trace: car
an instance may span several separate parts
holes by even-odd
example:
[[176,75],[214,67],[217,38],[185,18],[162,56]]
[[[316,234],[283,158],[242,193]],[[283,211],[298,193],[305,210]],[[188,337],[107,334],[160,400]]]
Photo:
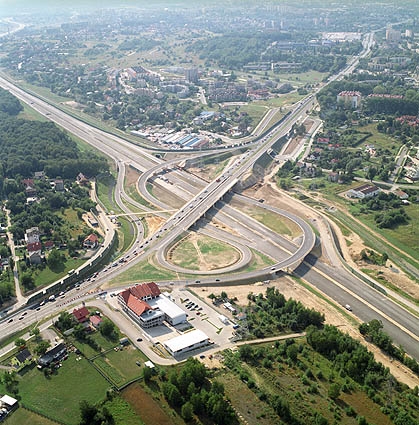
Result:
[[136,363],[136,365],[140,367],[141,366],[141,362],[137,360]]
[[218,279],[215,279],[216,282],[220,282],[220,279],[216,278]]
[[200,283],[200,280],[196,280],[195,283]]
[[21,318],[20,316],[18,320],[20,320],[24,319],[24,316],[21,316]]
[[169,285],[174,285],[174,282],[169,282]]
[[200,355],[200,358],[203,359],[205,358],[205,355]]
[[9,323],[13,322],[13,318],[12,318],[8,320],[8,324]]
[[276,270],[276,267],[271,267],[271,271],[272,269],[273,271]]
[[137,342],[141,342],[144,340],[141,338],[137,338]]
[[348,304],[347,304],[344,306],[346,310],[351,311],[352,311],[352,307]]

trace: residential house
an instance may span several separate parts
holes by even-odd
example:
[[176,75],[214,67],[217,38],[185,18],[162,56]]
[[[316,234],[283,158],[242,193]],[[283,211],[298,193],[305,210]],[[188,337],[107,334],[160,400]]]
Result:
[[27,244],[27,248],[29,260],[31,264],[40,264],[42,261],[42,247],[41,242],[32,242]]
[[54,187],[56,191],[64,191],[64,181],[61,179],[57,179],[55,180],[54,181]]
[[46,178],[45,177],[45,172],[43,171],[38,171],[34,173],[34,178],[38,180]]
[[92,315],[94,316],[90,316],[89,321],[90,319],[90,324],[96,329],[98,329],[100,326],[102,322],[102,318],[101,317],[97,315]]
[[407,200],[409,197],[409,195],[405,192],[399,189],[395,191],[394,194],[402,200]]
[[72,314],[78,322],[79,323],[83,323],[88,321],[89,319],[90,312],[89,311],[84,305],[83,307],[76,309],[73,310]]
[[347,192],[347,196],[351,198],[356,198],[363,199],[363,198],[376,196],[379,192],[380,190],[377,186],[370,184],[365,184],[355,188],[351,189]]
[[339,173],[335,172],[332,172],[328,174],[327,180],[331,182],[337,183],[339,179]]
[[33,227],[31,228],[26,230],[25,235],[25,241],[27,244],[37,242],[41,241],[40,240],[40,232],[38,227]]
[[79,173],[76,178],[77,183],[81,185],[88,185],[89,181],[89,180],[83,173]]
[[54,242],[49,240],[49,241],[44,242],[44,247],[46,250],[50,250],[55,246]]
[[16,368],[16,369],[20,369],[27,365],[31,363],[32,359],[32,356],[30,352],[27,348],[25,348],[16,354],[16,356],[12,358],[11,362],[12,366]]
[[99,241],[98,236],[94,234],[91,234],[87,237],[86,237],[83,243],[83,247],[89,249],[95,249],[98,245]]
[[62,342],[49,350],[43,355],[38,359],[38,365],[41,367],[46,367],[50,365],[51,363],[59,361],[63,359],[67,354],[67,349],[66,347]]

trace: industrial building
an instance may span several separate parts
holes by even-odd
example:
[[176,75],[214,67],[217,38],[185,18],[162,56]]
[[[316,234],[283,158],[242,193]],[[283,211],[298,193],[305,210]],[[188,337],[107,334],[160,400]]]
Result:
[[209,338],[203,331],[199,330],[194,330],[166,341],[163,344],[169,353],[175,357],[176,356],[207,345],[209,344]]

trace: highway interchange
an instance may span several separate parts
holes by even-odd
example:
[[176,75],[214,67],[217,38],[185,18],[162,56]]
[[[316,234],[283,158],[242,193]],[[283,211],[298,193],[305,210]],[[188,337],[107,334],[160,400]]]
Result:
[[[160,263],[164,263],[166,251],[175,241],[191,229],[225,240],[233,245],[242,244],[268,254],[275,259],[275,264],[257,271],[227,274],[220,276],[223,284],[275,278],[283,270],[294,269],[294,274],[302,277],[341,305],[350,304],[358,318],[365,321],[378,317],[384,324],[386,332],[410,354],[419,360],[419,318],[356,278],[339,264],[332,266],[321,262],[309,254],[315,244],[315,235],[310,225],[299,217],[231,192],[234,187],[253,166],[255,162],[283,136],[289,132],[293,124],[302,120],[314,105],[314,98],[313,94],[298,103],[295,108],[282,123],[247,145],[248,150],[236,160],[229,163],[218,178],[209,183],[173,167],[170,176],[170,190],[185,204],[168,218],[167,212],[158,213],[165,219],[161,229],[144,239],[144,231],[140,220],[133,219],[137,234],[137,242],[124,254],[126,263],[120,263],[101,272],[95,281],[83,284],[83,294],[116,277],[130,266],[144,260],[148,256],[155,255]],[[115,193],[115,199],[119,207],[127,214],[133,213],[123,200],[147,213],[151,210],[132,199],[125,193],[123,182],[127,165],[137,169],[142,175],[138,182],[138,190],[147,201],[163,211],[174,210],[173,206],[167,205],[150,194],[146,187],[150,178],[156,183],[156,175],[164,168],[175,164],[176,159],[169,164],[143,148],[87,124],[35,96],[25,92],[5,79],[0,78],[0,85],[36,110],[68,131],[76,135],[114,160],[117,165],[118,177]],[[229,204],[232,199],[236,202],[267,209],[291,219],[300,227],[302,235],[298,243],[292,242],[274,233]],[[22,310],[4,319],[1,324],[2,336],[10,334],[60,310],[57,303],[47,303],[43,308]],[[241,236],[237,239],[227,232],[216,229],[205,217],[215,217],[229,228],[234,228]],[[200,272],[200,284],[213,284],[221,280],[217,273],[207,274],[203,279]],[[268,122],[269,115],[258,127],[260,135]],[[179,280],[173,283],[180,286],[198,282]],[[357,60],[356,57],[345,72],[351,72]],[[370,49],[372,42],[371,36],[366,44],[366,48]],[[80,293],[73,289],[66,298]],[[169,186],[168,182],[158,181],[162,187]],[[189,152],[191,158],[195,153]]]

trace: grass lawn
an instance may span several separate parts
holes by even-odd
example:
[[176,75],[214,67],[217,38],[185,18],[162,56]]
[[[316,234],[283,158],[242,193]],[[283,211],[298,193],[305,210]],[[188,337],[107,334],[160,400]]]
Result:
[[118,219],[121,225],[118,229],[118,246],[117,251],[121,252],[125,252],[132,244],[136,236],[136,233],[134,227],[128,219],[124,217],[119,217]]
[[302,234],[300,227],[285,217],[265,209],[252,206],[240,206],[241,210],[247,214],[254,219],[258,221],[278,234],[288,236],[292,238],[296,238]]
[[[119,340],[112,341],[106,338],[98,331],[97,331],[90,334],[93,340],[105,351],[119,345]],[[89,359],[99,354],[100,352],[96,351],[87,344],[70,337],[70,341],[83,353],[85,357]],[[121,336],[122,335],[118,335],[118,338]]]
[[[159,266],[154,265],[151,259],[147,259],[131,267],[123,273],[117,277],[110,281],[110,286],[119,286],[136,282],[141,282],[155,280],[155,281],[164,280],[173,280],[178,278],[178,275],[174,272],[160,268]],[[186,278],[185,275],[180,276]],[[192,276],[193,279],[196,276]]]
[[56,422],[50,420],[46,418],[21,407],[19,407],[16,411],[12,413],[4,423],[4,425],[56,425]]
[[[105,373],[118,387],[132,380],[142,376],[142,370],[144,366],[144,362],[148,360],[141,351],[130,345],[121,350],[115,351],[114,350],[110,351],[104,355],[99,357],[94,360],[95,365]],[[136,365],[136,361],[140,362],[141,366]]]
[[370,145],[374,145],[376,148],[380,148],[384,150],[387,149],[393,154],[396,155],[398,151],[402,144],[400,140],[379,132],[376,127],[377,127],[377,123],[372,123],[367,125],[357,127],[357,131],[368,133],[372,133],[372,136],[367,139],[366,143]]
[[42,270],[36,270],[33,274],[35,281],[35,286],[38,287],[47,285],[58,280],[66,275],[69,270],[76,269],[84,264],[85,260],[79,259],[73,259],[71,258],[66,260],[61,271],[53,271],[48,267],[46,267]]
[[19,383],[19,394],[21,398],[21,403],[59,421],[71,425],[76,425],[79,421],[80,416],[79,411],[79,404],[81,400],[86,400],[90,403],[96,403],[103,400],[110,385],[94,368],[86,359],[82,358],[77,362],[75,354],[70,353],[69,358],[63,362],[63,366],[57,371],[56,375],[46,378],[42,372],[35,368],[27,372],[21,379]]
[[238,261],[240,257],[239,253],[235,248],[228,244],[204,235],[196,235],[195,243],[188,238],[186,238],[182,241],[170,252],[171,260],[176,265],[193,270],[200,270],[201,263],[206,269],[211,268],[224,267]]
[[63,218],[65,222],[64,231],[72,237],[70,238],[76,238],[80,235],[84,233],[84,232],[88,227],[83,220],[78,219],[77,211],[71,208],[67,208],[69,209],[64,210],[64,214],[58,213],[58,216]]
[[411,204],[403,207],[410,219],[409,224],[398,225],[397,227],[390,229],[381,229],[376,226],[373,213],[366,215],[361,213],[357,218],[363,222],[369,227],[373,229],[378,233],[385,237],[387,240],[419,261],[419,228],[417,225],[419,222],[419,208],[417,204]]
[[109,213],[110,211],[119,212],[121,211],[115,202],[114,203],[113,195],[115,184],[115,178],[111,175],[102,175],[97,178],[96,190],[98,197],[105,210]]
[[268,111],[268,110],[269,109],[262,105],[260,105],[253,103],[247,103],[249,104],[239,106],[239,114],[240,112],[245,113],[249,114],[248,115],[251,119],[251,126],[254,128]]

